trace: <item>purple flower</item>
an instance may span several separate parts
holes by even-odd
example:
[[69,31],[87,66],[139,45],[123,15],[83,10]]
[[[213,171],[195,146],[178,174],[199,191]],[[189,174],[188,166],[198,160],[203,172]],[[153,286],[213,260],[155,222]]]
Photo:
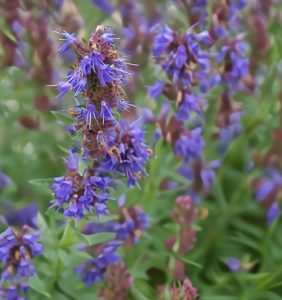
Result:
[[58,50],[61,53],[67,50],[71,44],[73,44],[76,40],[75,35],[76,35],[75,33],[69,34],[68,32],[64,31],[63,30],[60,34],[64,37],[59,39],[61,41],[65,41]]
[[102,54],[95,51],[92,51],[89,55],[85,55],[83,58],[80,63],[80,67],[83,74],[83,75],[87,76],[91,75],[92,71],[95,71],[97,74],[105,65],[103,61],[104,58]]
[[83,114],[86,124],[91,128],[92,123],[93,119],[98,123],[97,119],[98,115],[98,113],[94,104],[90,103],[88,103],[86,109],[85,109]]
[[135,107],[135,105],[128,102],[122,99],[118,99],[117,102],[117,109],[119,112],[123,112],[129,110],[131,108]]
[[159,58],[163,52],[165,52],[170,44],[173,40],[173,32],[167,25],[163,25],[159,33],[156,35],[155,40],[153,46],[153,55],[157,58]]
[[273,181],[266,179],[266,181],[265,179],[257,190],[255,196],[255,197],[257,201],[261,201],[265,199],[274,189],[275,187],[275,183]]
[[177,113],[176,112],[176,117],[181,120],[187,120],[189,117],[191,113],[201,114],[204,110],[204,109],[207,105],[207,104],[206,100],[198,96],[191,94],[185,94],[184,99],[184,101],[179,105],[179,109]]
[[77,171],[78,169],[79,158],[77,154],[71,152],[71,154],[69,156],[65,158],[66,168],[69,171]]
[[241,122],[241,118],[242,112],[233,112],[229,117],[229,125],[226,127],[221,129],[219,134],[220,140],[220,150],[221,152],[225,152],[227,148],[228,145],[241,133],[242,129]]
[[6,223],[10,226],[15,226],[22,227],[26,225],[35,229],[37,228],[37,221],[38,207],[36,203],[32,203],[27,206],[19,210],[9,211],[11,212],[6,213],[4,217],[6,221]]
[[102,280],[105,272],[108,266],[117,263],[121,258],[115,253],[117,249],[121,243],[116,241],[112,241],[99,248],[96,258],[89,260],[85,263],[76,267],[75,271],[83,282],[88,286],[89,286],[97,282]]
[[108,199],[108,192],[107,192],[109,181],[110,181],[108,177],[103,177],[90,175],[87,169],[84,172],[82,177],[78,172],[74,170],[66,176],[61,177],[57,177],[51,187],[54,192],[55,198],[52,203],[52,206],[64,210],[64,215],[68,217],[73,217],[76,219],[83,217],[87,211],[91,211],[95,209],[97,215],[106,214],[107,210],[106,202]]
[[106,158],[102,165],[106,169],[110,171],[122,172],[128,179],[128,186],[135,185],[138,179],[147,174],[146,173],[144,166],[149,159],[152,155],[151,149],[146,145],[145,140],[145,135],[139,124],[141,122],[138,120],[130,124],[125,121],[120,121],[118,124],[118,136],[115,141],[109,144],[110,149],[109,153]]
[[270,207],[267,212],[266,219],[266,223],[269,224],[270,224],[279,216],[280,212],[280,208],[277,202],[274,202]]
[[228,260],[226,262],[227,267],[232,271],[240,271],[241,269],[241,263],[239,259],[234,257],[230,257],[232,258],[228,258]]
[[12,285],[7,288],[1,287],[0,288],[0,299],[7,300],[27,300],[27,298],[23,296],[25,295],[29,287],[28,283],[17,283],[17,285]]
[[100,117],[101,117],[103,121],[103,125],[105,121],[106,120],[113,120],[114,118],[112,114],[111,109],[107,103],[107,102],[103,100],[102,102],[101,100],[101,106]]
[[182,134],[178,140],[176,141],[174,149],[176,154],[177,155],[183,157],[184,161],[187,162],[191,159],[189,158],[197,159],[201,156],[204,145],[204,142],[202,138],[201,133],[202,129],[200,127],[193,130],[188,134]]
[[182,68],[186,62],[188,58],[187,51],[186,53],[186,49],[183,45],[179,45],[181,46],[178,46],[175,56],[175,64],[177,68]]
[[159,80],[157,80],[155,84],[153,86],[149,86],[148,89],[150,96],[154,99],[155,99],[161,96],[163,89],[165,85],[163,81]]
[[109,0],[92,0],[93,4],[95,5],[106,13],[109,14],[111,14],[113,12],[113,8],[114,9]]
[[9,184],[10,186],[11,180],[8,176],[1,172],[0,173],[0,188],[7,187]]
[[2,276],[2,280],[12,280],[10,279],[20,280],[18,279],[34,276],[36,272],[34,267],[32,264],[31,259],[36,256],[42,253],[43,249],[41,244],[38,243],[39,238],[40,236],[39,232],[31,231],[28,226],[24,226],[20,231],[16,232],[9,228],[7,230],[0,234],[0,259],[4,265],[3,270]]

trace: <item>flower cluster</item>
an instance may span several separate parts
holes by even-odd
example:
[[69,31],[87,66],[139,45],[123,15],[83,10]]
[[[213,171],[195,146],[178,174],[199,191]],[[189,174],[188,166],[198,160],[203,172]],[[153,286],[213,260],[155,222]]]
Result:
[[9,228],[7,230],[0,234],[0,258],[3,265],[3,269],[2,276],[1,280],[8,281],[17,281],[23,278],[27,278],[35,275],[36,273],[35,269],[32,263],[32,258],[40,254],[43,250],[42,245],[38,243],[39,237],[39,232],[33,231],[27,226],[23,226],[21,230],[17,231],[13,229]]

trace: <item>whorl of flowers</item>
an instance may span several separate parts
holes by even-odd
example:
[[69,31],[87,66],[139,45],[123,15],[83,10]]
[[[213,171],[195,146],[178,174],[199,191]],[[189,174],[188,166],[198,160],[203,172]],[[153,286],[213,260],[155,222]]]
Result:
[[3,264],[3,270],[1,280],[4,281],[18,281],[24,278],[27,278],[35,275],[36,273],[35,269],[32,263],[32,258],[33,258],[41,253],[43,249],[41,244],[38,243],[39,237],[39,232],[33,230],[27,226],[24,226],[19,230],[8,228],[7,230],[0,234],[0,259]]

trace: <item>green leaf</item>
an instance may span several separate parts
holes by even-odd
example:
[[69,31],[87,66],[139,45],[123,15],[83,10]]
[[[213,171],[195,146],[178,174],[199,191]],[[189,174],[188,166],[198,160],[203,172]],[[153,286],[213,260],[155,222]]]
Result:
[[180,259],[188,264],[189,264],[201,269],[203,268],[203,266],[199,264],[184,257],[180,257]]
[[30,183],[34,185],[41,186],[41,187],[44,186],[46,187],[46,185],[50,185],[54,180],[54,178],[47,178],[43,179],[35,179],[29,180],[29,184]]
[[90,246],[103,243],[114,239],[116,234],[108,232],[103,232],[105,233],[99,233],[91,235],[87,235],[79,233],[76,233],[78,237],[88,244]]
[[29,279],[29,286],[35,291],[43,295],[49,299],[51,298],[50,294],[47,292],[46,287],[43,281],[40,280],[38,276],[34,276]]
[[73,124],[73,119],[69,116],[63,113],[56,111],[51,111],[51,112],[55,118],[59,121],[63,122],[65,124]]
[[74,232],[72,228],[71,222],[68,222],[66,226],[62,237],[59,243],[59,247],[62,248],[67,248],[74,244],[76,241],[75,233]]
[[4,19],[1,18],[0,20],[1,32],[4,32],[2,33],[8,37],[8,38],[14,42],[18,41],[16,39],[16,38],[9,27],[5,22]]

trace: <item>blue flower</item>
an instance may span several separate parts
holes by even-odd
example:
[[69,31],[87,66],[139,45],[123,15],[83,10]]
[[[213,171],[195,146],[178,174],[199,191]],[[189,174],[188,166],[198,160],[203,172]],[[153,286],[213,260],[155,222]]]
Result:
[[103,100],[102,102],[101,100],[101,106],[100,117],[101,117],[103,121],[103,125],[105,120],[113,120],[114,118],[112,114],[111,109],[109,105],[109,104],[105,103],[107,102]]
[[0,260],[4,264],[2,276],[2,280],[19,280],[23,278],[34,276],[36,272],[34,267],[32,264],[31,259],[36,256],[42,253],[43,247],[38,242],[40,236],[39,232],[31,231],[29,227],[23,226],[20,231],[16,232],[9,228],[7,230],[0,234]]
[[72,217],[76,219],[82,218],[86,212],[95,209],[97,215],[106,214],[107,210],[106,202],[108,199],[108,194],[107,190],[110,181],[108,177],[102,177],[94,175],[89,175],[89,171],[86,169],[83,176],[73,170],[71,174],[63,177],[57,177],[51,187],[54,192],[55,198],[52,203],[52,206],[64,210],[64,215],[68,217]]
[[109,0],[92,0],[93,4],[95,5],[106,13],[109,14],[111,14],[113,12],[113,8],[114,9]]
[[135,105],[128,102],[122,99],[118,99],[117,102],[117,109],[119,112],[123,112],[129,110],[131,108],[135,107]]
[[80,62],[80,67],[83,74],[83,75],[87,76],[91,75],[92,71],[94,71],[97,73],[98,73],[100,69],[104,67],[105,65],[103,61],[104,58],[102,54],[95,51],[92,51],[89,55],[85,55],[81,61]]
[[159,80],[157,80],[155,84],[153,86],[149,86],[148,88],[150,96],[154,99],[155,99],[161,96],[162,93],[165,85],[163,81]]
[[147,162],[152,155],[151,149],[146,145],[145,140],[145,136],[144,132],[140,127],[138,119],[136,122],[130,124],[125,121],[120,121],[117,126],[118,126],[118,135],[119,135],[113,143],[109,145],[110,147],[110,151],[102,165],[106,169],[111,171],[122,172],[128,179],[128,186],[135,185],[138,179],[147,174],[144,168],[145,163]]
[[234,257],[230,257],[226,262],[226,264],[231,271],[240,271],[241,269],[241,263],[239,259]]
[[61,41],[65,41],[58,50],[61,53],[67,50],[71,44],[73,44],[76,40],[75,36],[77,35],[75,33],[69,34],[68,32],[64,31],[63,30],[60,34],[64,37],[59,39]]
[[11,182],[11,180],[8,176],[1,172],[0,173],[0,188],[9,186]]
[[201,129],[200,127],[195,129],[188,134],[182,134],[175,144],[175,151],[176,155],[183,157],[184,161],[188,162],[191,158],[196,159],[200,158],[201,155],[203,150],[204,144],[204,142],[201,135]]
[[162,53],[166,51],[168,47],[173,40],[173,32],[167,25],[163,25],[160,32],[156,35],[153,46],[153,55],[157,58],[159,58],[162,54]]
[[182,68],[185,64],[188,58],[187,51],[186,53],[186,48],[182,45],[180,45],[180,47],[179,45],[175,54],[175,64],[177,68]]
[[274,189],[275,187],[275,183],[273,181],[266,179],[268,180],[264,180],[257,191],[255,197],[257,201],[261,201],[265,199]]
[[279,216],[280,212],[280,208],[277,202],[274,202],[270,207],[267,212],[266,219],[266,223],[269,224],[270,224]]
[[189,117],[191,113],[201,114],[204,110],[204,109],[207,105],[207,104],[206,100],[198,96],[191,94],[185,94],[184,99],[184,101],[179,105],[179,109],[177,113],[176,112],[176,117],[181,120],[187,120]]
[[82,281],[88,286],[89,286],[97,282],[102,280],[105,272],[108,266],[117,263],[120,259],[119,255],[116,254],[116,249],[122,244],[117,241],[111,241],[106,244],[99,249],[97,254],[96,258],[89,260],[85,263],[76,267],[75,271]]
[[97,119],[98,113],[94,104],[90,103],[88,103],[86,108],[83,113],[85,121],[89,128],[92,124],[92,120],[94,119],[98,125],[98,123]]

